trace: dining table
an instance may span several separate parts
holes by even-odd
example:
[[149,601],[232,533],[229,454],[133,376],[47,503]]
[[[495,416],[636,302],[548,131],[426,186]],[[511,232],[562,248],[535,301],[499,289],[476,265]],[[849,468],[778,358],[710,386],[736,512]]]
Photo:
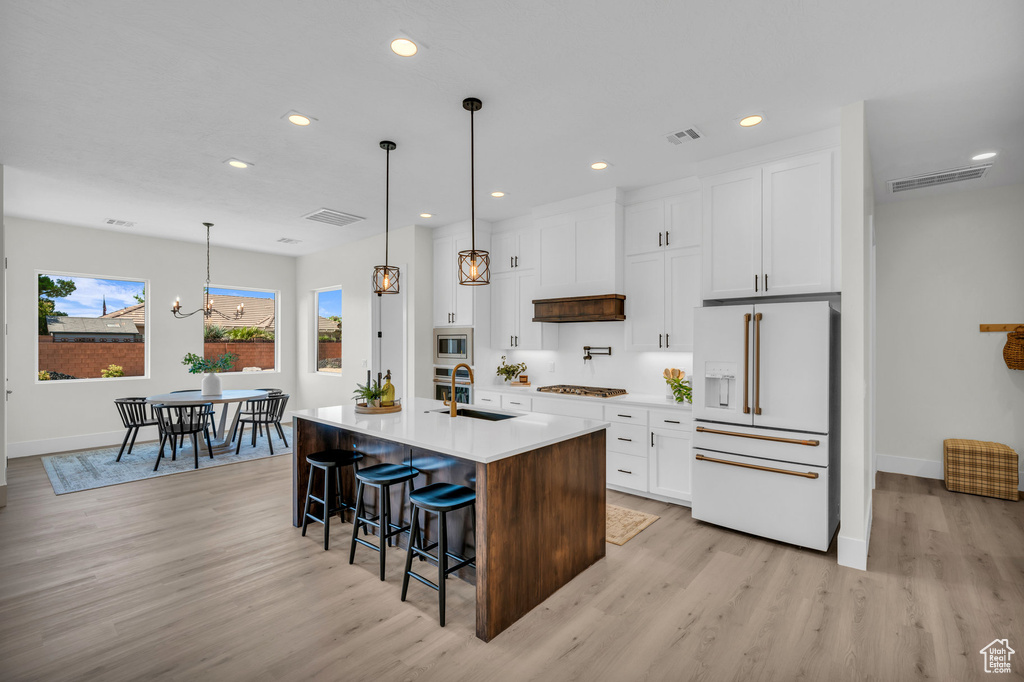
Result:
[[[217,423],[213,425],[214,429],[214,438],[219,439],[212,444],[214,449],[222,449],[230,447],[232,435],[237,425],[242,407],[242,402],[261,399],[268,397],[268,392],[264,390],[250,389],[235,389],[233,390],[223,390],[219,395],[203,395],[201,390],[182,391],[162,394],[146,397],[147,403],[151,404],[178,405],[190,405],[208,403],[216,405],[224,405]],[[231,403],[237,403],[230,427],[226,429],[227,417]]]

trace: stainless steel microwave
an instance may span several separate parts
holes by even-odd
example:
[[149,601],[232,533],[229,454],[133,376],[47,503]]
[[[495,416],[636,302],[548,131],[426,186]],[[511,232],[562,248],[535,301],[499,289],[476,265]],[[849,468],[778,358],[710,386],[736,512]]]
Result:
[[453,365],[459,363],[473,364],[473,328],[434,328],[434,364],[441,365]]

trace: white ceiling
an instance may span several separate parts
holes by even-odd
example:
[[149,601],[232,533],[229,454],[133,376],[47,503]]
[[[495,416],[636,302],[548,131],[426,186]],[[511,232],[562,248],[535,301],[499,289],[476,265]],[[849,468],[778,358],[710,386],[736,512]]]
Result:
[[[1024,4],[1017,0],[876,0],[817,2],[636,1],[497,2],[421,0],[396,2],[204,0],[165,2],[6,0],[0,6],[0,159],[5,168],[5,213],[102,229],[107,219],[136,221],[131,232],[203,242],[202,221],[214,221],[214,244],[298,255],[384,229],[384,138],[399,144],[392,156],[392,226],[450,224],[469,217],[469,114],[460,107],[464,96],[479,96],[485,105],[477,115],[477,218],[495,220],[525,214],[534,206],[611,187],[635,188],[687,176],[700,160],[835,126],[842,105],[865,99],[878,201],[887,200],[886,179],[964,165],[975,152],[991,149],[1001,152],[987,178],[961,184],[974,187],[1024,181]],[[300,216],[323,206],[367,217],[348,229],[304,221]],[[391,53],[388,43],[401,33],[421,42],[421,53],[405,60]],[[663,134],[690,126],[698,126],[707,138],[675,148]],[[319,119],[306,129],[293,126],[281,117],[294,109]],[[758,128],[740,130],[735,120],[752,111],[767,116]],[[222,162],[231,156],[253,162],[255,167],[236,171]],[[600,174],[588,168],[598,158],[614,165]],[[294,246],[279,244],[281,236],[303,240]],[[509,194],[499,201],[488,196],[496,188]]]

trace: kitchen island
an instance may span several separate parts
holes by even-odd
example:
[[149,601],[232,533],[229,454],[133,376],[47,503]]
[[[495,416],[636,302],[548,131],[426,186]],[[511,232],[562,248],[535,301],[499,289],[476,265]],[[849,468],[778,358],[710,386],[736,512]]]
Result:
[[[491,417],[514,416],[497,420],[459,416],[453,419],[440,401],[416,398],[406,401],[401,412],[382,415],[357,414],[351,404],[294,411],[293,487],[292,524],[301,526],[309,469],[305,455],[331,448],[355,449],[367,456],[361,467],[384,462],[413,465],[422,472],[415,482],[417,488],[436,482],[451,482],[477,490],[476,518],[466,518],[468,510],[450,515],[447,529],[451,544],[462,538],[463,546],[450,546],[450,550],[476,556],[476,569],[463,569],[458,576],[476,584],[476,635],[487,642],[493,638],[605,554],[605,422],[542,414],[487,410]],[[409,518],[408,489],[396,485],[391,500],[395,523],[405,524]],[[343,496],[354,500],[354,476],[347,470],[342,475]],[[436,537],[436,525],[426,528],[427,537]],[[390,565],[401,566],[403,557],[396,556]]]

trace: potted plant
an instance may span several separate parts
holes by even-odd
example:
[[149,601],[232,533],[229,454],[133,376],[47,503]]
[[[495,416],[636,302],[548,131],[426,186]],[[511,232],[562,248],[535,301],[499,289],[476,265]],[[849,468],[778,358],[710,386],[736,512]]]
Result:
[[186,354],[182,361],[183,365],[187,366],[190,374],[205,374],[202,384],[202,395],[221,395],[220,379],[215,375],[220,372],[230,370],[238,359],[237,355],[229,352],[222,355],[213,360],[191,353]]
[[692,403],[692,387],[689,380],[685,380],[685,372],[678,369],[665,369],[663,373],[666,383],[671,391],[675,401],[681,403],[683,402]]
[[503,377],[506,382],[512,381],[515,378],[522,373],[526,371],[527,367],[526,363],[518,363],[508,364],[506,361],[506,356],[503,355],[501,359],[502,361],[501,365],[497,368],[496,374]]
[[358,384],[352,396],[356,399],[357,405],[380,407],[380,401],[384,392],[384,388],[376,381],[369,381],[364,385]]

